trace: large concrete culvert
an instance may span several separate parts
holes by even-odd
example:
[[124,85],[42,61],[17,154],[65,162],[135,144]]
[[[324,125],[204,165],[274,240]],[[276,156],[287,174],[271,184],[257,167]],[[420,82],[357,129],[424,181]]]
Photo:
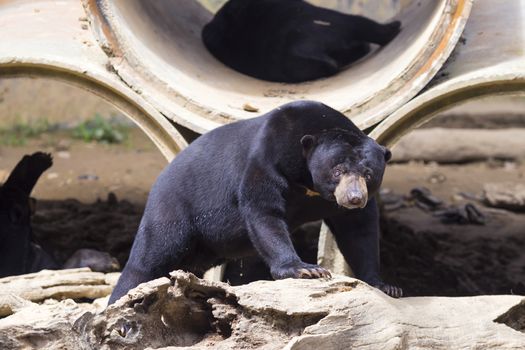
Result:
[[[439,112],[464,102],[482,97],[501,95],[525,95],[525,29],[524,25],[525,7],[525,0],[477,0],[473,7],[472,14],[463,34],[465,45],[458,45],[453,54],[453,59],[444,67],[428,89],[407,103],[383,120],[369,135],[383,144],[393,146],[402,136],[435,117]],[[500,16],[493,15],[495,7],[499,10]]]
[[[333,77],[300,84],[286,84],[261,81],[241,74],[226,67],[207,52],[200,39],[201,29],[214,15],[196,0],[83,0],[84,6],[97,30],[99,42],[110,57],[111,64],[125,82],[169,119],[198,133],[203,133],[225,123],[253,117],[292,100],[301,99],[319,100],[341,111],[354,120],[359,127],[366,128],[377,123],[413,97],[425,86],[443,64],[459,39],[472,5],[472,0],[441,0],[431,1],[411,0],[395,1],[400,11],[391,18],[403,21],[403,31],[388,45]],[[257,113],[246,111],[245,104],[258,109]],[[333,1],[317,1],[319,5]],[[372,18],[374,14],[363,13]]]
[[1,0],[0,5],[0,79],[12,77],[36,77],[54,79],[76,86],[100,96],[136,123],[169,161],[188,144],[168,120],[144,99],[128,88],[110,68],[107,56],[98,45],[89,28],[87,18],[80,1],[26,0]]

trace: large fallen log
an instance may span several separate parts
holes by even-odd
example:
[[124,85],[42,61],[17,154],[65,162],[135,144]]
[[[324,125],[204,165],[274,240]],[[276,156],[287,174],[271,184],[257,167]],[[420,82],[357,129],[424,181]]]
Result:
[[434,161],[440,163],[461,163],[475,161],[484,161],[490,159],[521,160],[525,158],[524,152],[525,146],[525,128],[518,128],[491,130],[483,129],[460,129],[431,128],[415,130],[403,137],[392,150],[393,155],[392,162],[407,162],[412,160],[423,161]]
[[348,277],[338,276],[330,280],[299,280],[261,281],[234,287],[227,284],[202,280],[189,273],[174,271],[170,279],[162,278],[140,285],[103,312],[97,312],[95,307],[89,308],[70,300],[46,302],[42,304],[28,303],[19,307],[13,315],[0,319],[0,349],[24,349],[32,347],[51,349],[178,349],[182,348],[201,349],[435,349],[481,348],[486,349],[525,349],[525,335],[523,331],[525,309],[522,296],[486,296],[457,298],[427,297],[393,299],[360,281]]

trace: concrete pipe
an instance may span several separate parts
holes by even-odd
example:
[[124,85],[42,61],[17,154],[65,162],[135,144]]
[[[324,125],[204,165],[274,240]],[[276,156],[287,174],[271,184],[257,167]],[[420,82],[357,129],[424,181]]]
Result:
[[186,141],[166,118],[125,84],[120,79],[110,68],[107,55],[100,48],[88,27],[87,18],[80,2],[76,1],[59,1],[43,0],[39,1],[21,0],[1,0],[0,5],[0,77],[32,76],[56,79],[75,85],[99,95],[113,105],[137,124],[153,142],[167,159],[171,159],[187,145]]
[[430,1],[410,0],[396,1],[398,13],[392,19],[400,19],[403,23],[403,30],[391,43],[333,77],[300,84],[286,84],[261,81],[238,73],[226,67],[207,52],[200,39],[201,28],[212,18],[212,12],[195,0],[82,0],[96,30],[100,44],[109,56],[113,68],[122,80],[171,120],[198,133],[203,133],[223,124],[256,116],[291,100],[302,99],[319,100],[339,110],[356,122],[360,128],[366,128],[376,124],[416,95],[430,80],[443,64],[458,41],[470,12],[472,0],[440,0]]
[[[441,111],[469,100],[491,95],[506,94],[525,94],[525,30],[523,24],[525,20],[525,0],[477,0],[474,4],[470,18],[463,34],[463,39],[452,54],[447,64],[431,83],[432,87],[399,109],[383,121],[372,131],[371,136],[377,139],[380,143],[392,146],[402,136],[429,120]],[[497,16],[493,10],[497,8]]]

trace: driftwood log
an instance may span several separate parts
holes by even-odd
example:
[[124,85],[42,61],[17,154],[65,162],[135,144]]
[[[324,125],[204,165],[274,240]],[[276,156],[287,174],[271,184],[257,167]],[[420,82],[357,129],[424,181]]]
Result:
[[[46,348],[50,349],[329,349],[525,349],[525,304],[521,296],[486,296],[457,298],[425,297],[393,299],[357,280],[347,277],[337,276],[330,280],[298,280],[262,281],[235,287],[222,283],[202,280],[189,273],[174,271],[170,279],[162,278],[140,285],[103,312],[105,297],[91,304],[70,299],[60,300],[49,299],[39,304],[8,294],[7,290],[21,290],[0,279],[3,305],[11,303],[10,315],[0,319],[0,349]],[[72,287],[89,283],[93,286],[111,285],[115,276],[96,277],[87,270],[64,271],[64,278],[56,277],[63,272],[55,272],[54,280]],[[43,286],[46,282],[36,280],[51,280],[49,271],[27,277],[36,286]],[[68,298],[66,294],[52,293],[52,297],[59,299]],[[95,294],[86,294],[85,298],[93,298]],[[73,281],[73,276],[78,276],[78,282]],[[24,292],[26,296],[32,297],[32,293]],[[13,279],[15,285],[21,281]]]

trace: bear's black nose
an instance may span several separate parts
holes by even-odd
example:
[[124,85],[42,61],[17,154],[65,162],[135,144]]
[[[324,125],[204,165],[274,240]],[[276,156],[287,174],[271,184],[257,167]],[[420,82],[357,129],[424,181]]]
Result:
[[349,197],[349,203],[352,205],[359,207],[361,207],[363,203],[364,199],[364,197],[357,194],[350,194]]

